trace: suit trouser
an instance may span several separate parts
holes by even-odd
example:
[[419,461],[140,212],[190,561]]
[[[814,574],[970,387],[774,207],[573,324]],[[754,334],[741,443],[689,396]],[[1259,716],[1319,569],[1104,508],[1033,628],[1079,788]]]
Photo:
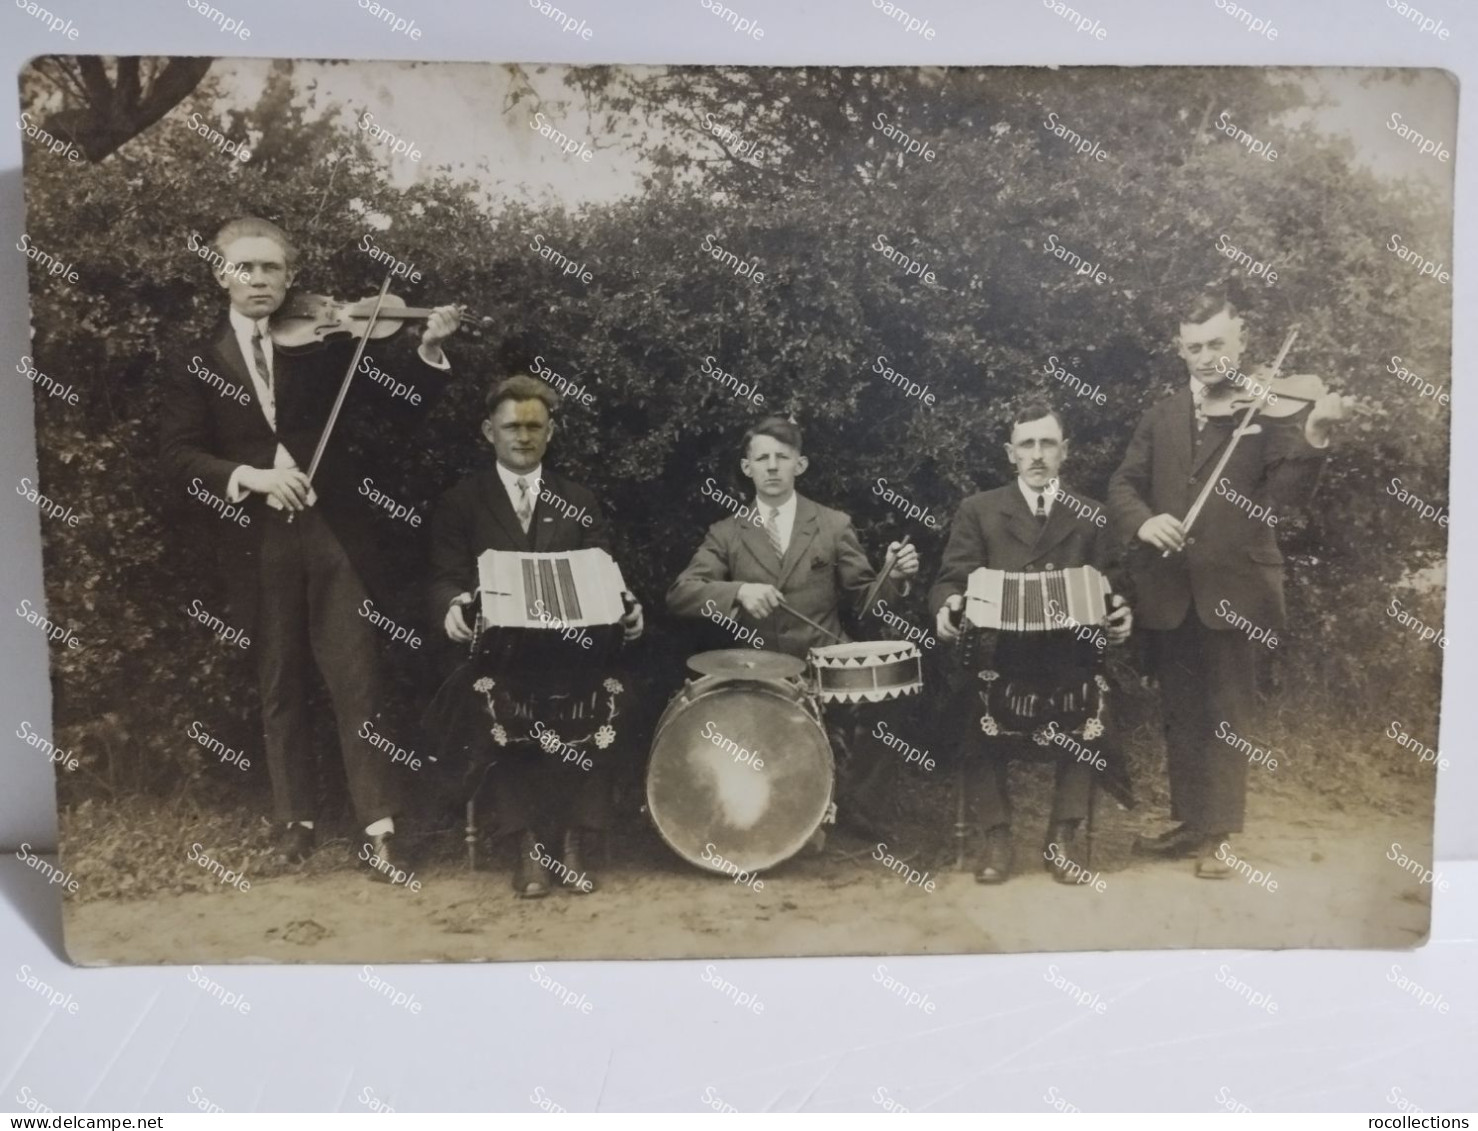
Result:
[[593,766],[587,770],[580,769],[577,763],[561,763],[559,758],[542,751],[520,751],[500,756],[500,763],[495,769],[495,795],[496,835],[528,831],[551,838],[557,837],[567,828],[607,829],[611,824],[612,769],[610,760],[594,761],[598,756],[615,752],[611,751],[592,754]]
[[1255,686],[1259,646],[1234,629],[1214,630],[1204,626],[1193,608],[1176,629],[1152,632],[1157,651],[1173,819],[1205,834],[1240,832],[1244,826],[1248,760],[1216,734],[1222,723],[1239,737],[1250,737],[1256,730]]
[[[1011,824],[1013,812],[1008,785],[1009,764],[1013,757],[1026,757],[1038,750],[1027,736],[987,736],[979,729],[980,707],[978,696],[972,692],[962,696],[960,709],[964,717],[958,752],[962,760],[967,812],[973,813],[980,828],[986,830]],[[1056,759],[1055,780],[1049,824],[1086,819],[1089,813],[1094,767],[1090,764],[1061,753]]]
[[908,699],[879,703],[833,704],[826,707],[824,719],[835,754],[839,745],[846,755],[837,765],[836,797],[839,811],[858,811],[875,821],[889,820],[890,809],[896,798],[898,774],[903,755],[887,746],[876,733],[878,721],[886,722],[892,732],[907,732],[907,728],[893,723],[893,713],[902,711]]
[[390,758],[359,735],[366,721],[378,724],[379,681],[376,628],[359,612],[368,593],[334,532],[315,508],[297,512],[290,524],[282,512],[265,512],[260,554],[260,608],[257,627],[258,675],[268,767],[273,791],[275,816],[281,821],[312,820],[315,812],[316,779],[308,701],[309,660],[316,660],[333,704],[350,796],[360,822],[365,825],[392,814],[396,798]]

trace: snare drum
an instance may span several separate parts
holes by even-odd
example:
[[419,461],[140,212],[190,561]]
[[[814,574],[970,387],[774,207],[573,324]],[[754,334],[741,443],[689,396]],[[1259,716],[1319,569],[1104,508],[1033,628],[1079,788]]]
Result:
[[670,703],[658,723],[647,772],[646,789],[648,809],[660,835],[677,854],[696,866],[723,874],[733,874],[734,867],[750,874],[779,864],[803,848],[827,815],[832,798],[834,766],[829,740],[809,691],[798,680],[707,675],[688,682]]
[[920,651],[914,643],[903,641],[859,641],[811,648],[808,655],[810,674],[817,698],[824,703],[842,703],[881,702],[921,693],[923,684]]

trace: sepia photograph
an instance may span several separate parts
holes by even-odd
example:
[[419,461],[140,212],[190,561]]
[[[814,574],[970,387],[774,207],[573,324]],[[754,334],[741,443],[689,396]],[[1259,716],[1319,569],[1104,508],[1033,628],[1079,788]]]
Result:
[[[1456,77],[1430,68],[633,66],[42,54],[19,73],[31,345],[15,372],[33,385],[39,468],[16,492],[41,512],[45,592],[15,593],[16,631],[46,635],[53,706],[17,722],[16,739],[56,766],[61,856],[16,853],[62,892],[66,952],[77,965],[445,962],[944,954],[1179,948],[1411,948],[1423,945],[1443,876],[1432,855],[1447,584]],[[878,964],[873,981],[925,1014],[935,1003]],[[703,979],[744,1011],[765,1003],[709,965]],[[578,994],[546,969],[535,980],[578,1011]],[[1260,990],[1221,967],[1227,988],[1260,1009]],[[1092,994],[1064,976],[1052,985],[1092,1009]],[[738,37],[761,30],[713,5]],[[401,994],[364,965],[375,993]]]

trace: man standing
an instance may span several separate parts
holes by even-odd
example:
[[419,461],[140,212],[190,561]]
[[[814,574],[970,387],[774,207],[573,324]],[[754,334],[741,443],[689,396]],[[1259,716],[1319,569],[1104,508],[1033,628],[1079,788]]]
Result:
[[1174,828],[1137,844],[1140,851],[1168,858],[1195,857],[1198,878],[1222,878],[1230,873],[1221,845],[1243,828],[1248,763],[1216,735],[1221,730],[1247,737],[1257,734],[1256,667],[1264,648],[1274,647],[1285,620],[1282,558],[1275,535],[1275,523],[1311,495],[1333,425],[1348,414],[1344,398],[1330,393],[1299,414],[1285,419],[1259,418],[1255,431],[1242,437],[1191,529],[1183,522],[1245,413],[1227,411],[1230,401],[1267,377],[1264,373],[1243,374],[1239,368],[1247,339],[1243,316],[1223,294],[1206,294],[1186,305],[1179,325],[1178,351],[1188,370],[1188,384],[1144,413],[1108,491],[1109,518],[1118,537],[1135,542],[1131,560],[1141,627],[1146,630],[1160,681]]
[[[573,742],[564,719],[556,723],[553,713],[580,699],[601,700],[611,717],[621,683],[608,677],[601,687],[601,670],[575,671],[531,665],[514,651],[486,675],[476,661],[466,669],[476,681],[462,688],[455,674],[438,697],[472,695],[475,707],[469,718],[452,702],[439,712],[440,726],[460,731],[453,739],[496,759],[496,835],[514,835],[516,844],[512,887],[519,898],[541,898],[551,891],[551,868],[569,892],[588,895],[597,886],[585,855],[585,833],[608,828],[611,822],[611,768],[600,753],[612,740],[601,734],[603,714],[582,728],[597,732],[592,742]],[[545,553],[592,548],[612,550],[606,522],[594,495],[586,488],[545,468],[542,462],[554,430],[559,395],[543,382],[523,374],[501,381],[487,394],[482,433],[494,450],[495,466],[469,475],[444,495],[432,517],[430,603],[450,642],[466,645],[474,639],[466,612],[479,590],[478,557],[487,550]],[[634,641],[644,632],[642,609],[627,593],[628,608],[622,623],[624,641]],[[483,704],[493,713],[491,730]],[[484,741],[491,734],[499,749]]]
[[[1109,568],[1110,540],[1100,503],[1063,487],[1059,477],[1069,450],[1062,419],[1050,405],[1040,401],[1027,404],[1013,417],[1005,454],[1018,472],[1013,484],[967,497],[952,521],[941,570],[929,596],[939,637],[947,641],[957,639],[969,575],[980,567],[1028,574],[1091,565],[1103,572]],[[1013,736],[982,736],[979,692],[972,686],[957,704],[967,797],[985,835],[985,849],[975,880],[990,884],[1005,882],[1012,867],[1011,804],[1006,783]],[[1092,685],[1100,665],[1060,632],[1044,643],[1039,634],[999,633],[992,666],[1004,677],[1023,678],[1041,690]],[[1071,884],[1085,872],[1080,835],[1089,812],[1094,763],[1063,753],[1059,756],[1047,844],[1058,849],[1047,857],[1055,880]],[[1105,633],[1093,633],[1089,646],[1123,643],[1131,632],[1131,614],[1122,597],[1115,596]],[[1038,730],[1052,720],[1050,715],[1031,724]]]
[[[225,223],[215,236],[217,282],[227,293],[230,307],[213,332],[172,366],[160,414],[163,460],[187,495],[215,510],[214,527],[233,617],[255,651],[268,769],[286,857],[299,861],[314,847],[316,800],[308,684],[311,661],[316,661],[332,701],[352,804],[365,833],[353,854],[383,881],[399,872],[398,852],[392,845],[396,799],[390,758],[363,736],[381,720],[380,631],[365,614],[380,590],[370,506],[357,490],[361,479],[342,442],[331,443],[312,483],[305,474],[353,354],[353,341],[298,355],[275,349],[268,322],[294,280],[297,251],[281,228],[265,220],[247,216]],[[441,345],[459,325],[456,307],[440,307],[428,318],[419,349],[420,362],[403,374],[421,390],[422,409],[439,394],[447,362]],[[362,380],[349,398],[384,412],[403,412],[409,404]]]
[[[799,426],[784,418],[772,415],[747,431],[742,443],[741,470],[755,485],[755,500],[747,518],[736,514],[712,524],[694,557],[668,590],[667,609],[676,616],[704,618],[709,607],[765,641],[765,646],[805,660],[810,649],[847,639],[839,616],[844,604],[855,614],[875,576],[846,514],[820,505],[796,492],[795,481],[808,467]],[[897,755],[873,738],[871,725],[857,725],[870,713],[861,704],[845,715],[853,732],[847,744],[854,763],[841,784],[849,795],[838,808],[838,819],[869,835],[885,835],[883,808],[891,799],[883,796]],[[879,599],[900,600],[920,565],[915,547],[894,541],[887,551],[896,558],[893,572],[878,593]],[[780,606],[782,601],[822,628],[824,633]],[[893,576],[903,579],[902,587],[894,585]]]

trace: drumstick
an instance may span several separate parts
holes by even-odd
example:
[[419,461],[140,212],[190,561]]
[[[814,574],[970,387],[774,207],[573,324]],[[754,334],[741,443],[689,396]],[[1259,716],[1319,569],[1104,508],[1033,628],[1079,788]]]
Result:
[[[885,558],[883,569],[868,588],[858,616],[858,621],[864,621],[874,602],[879,591],[891,572],[897,560],[897,556],[889,553]],[[911,539],[911,535],[905,535],[900,545],[899,555],[903,547],[908,545]]]
[[843,639],[839,636],[815,621],[801,613],[782,599],[778,603],[778,607],[786,611],[839,643],[844,643]]

